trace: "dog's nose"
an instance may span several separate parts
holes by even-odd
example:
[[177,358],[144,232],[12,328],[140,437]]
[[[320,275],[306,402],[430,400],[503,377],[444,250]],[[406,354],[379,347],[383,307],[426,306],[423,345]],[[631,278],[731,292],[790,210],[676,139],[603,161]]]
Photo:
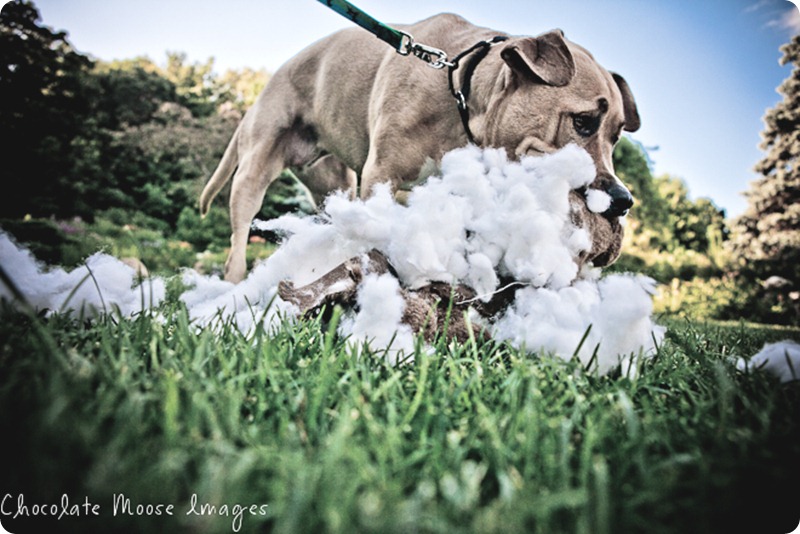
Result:
[[602,214],[606,217],[618,217],[625,216],[633,205],[634,201],[632,196],[628,189],[618,183],[616,183],[606,190],[607,194],[611,197],[611,204],[607,211]]

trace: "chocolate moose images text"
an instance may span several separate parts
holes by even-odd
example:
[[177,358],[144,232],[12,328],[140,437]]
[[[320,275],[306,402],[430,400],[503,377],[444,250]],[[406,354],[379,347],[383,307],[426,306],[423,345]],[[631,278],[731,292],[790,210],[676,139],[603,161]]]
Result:
[[246,517],[267,516],[269,504],[214,504],[202,501],[196,493],[192,494],[188,502],[180,505],[172,503],[157,503],[137,502],[124,494],[113,494],[110,506],[107,508],[85,496],[79,500],[74,500],[65,492],[57,502],[38,502],[22,493],[14,495],[7,492],[0,502],[0,518],[18,519],[23,518],[47,518],[61,521],[69,518],[88,517],[99,517],[110,513],[112,517],[169,516],[209,516],[230,517],[232,532],[239,532]]

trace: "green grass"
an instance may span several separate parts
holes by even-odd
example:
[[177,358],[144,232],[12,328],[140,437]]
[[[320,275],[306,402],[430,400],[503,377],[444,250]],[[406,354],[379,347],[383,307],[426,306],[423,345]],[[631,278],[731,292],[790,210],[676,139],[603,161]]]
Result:
[[[181,306],[171,302],[156,314],[125,319],[112,315],[91,321],[75,316],[35,316],[6,310],[0,318],[0,432],[4,445],[0,496],[7,495],[0,520],[9,532],[115,532],[414,532],[645,533],[791,532],[797,517],[796,480],[800,465],[800,386],[779,384],[769,376],[736,372],[729,357],[756,353],[765,341],[800,337],[798,329],[755,328],[745,324],[672,322],[663,346],[637,379],[621,376],[598,377],[584,372],[579,364],[544,355],[530,356],[501,344],[475,342],[459,345],[436,342],[434,355],[417,354],[415,363],[391,368],[378,354],[355,351],[320,322],[285,322],[274,334],[261,328],[247,337],[221,318],[213,328],[195,331]],[[90,502],[99,505],[99,517],[13,518],[20,493],[28,505]],[[113,515],[114,494],[131,498],[131,504],[173,505],[173,516]],[[217,507],[215,515],[187,515],[192,497]]]

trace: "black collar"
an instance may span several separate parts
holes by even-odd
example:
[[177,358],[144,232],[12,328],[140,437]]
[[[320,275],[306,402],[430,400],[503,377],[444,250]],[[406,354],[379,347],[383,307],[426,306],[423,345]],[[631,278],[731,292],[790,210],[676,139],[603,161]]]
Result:
[[[470,143],[477,144],[469,127],[469,110],[467,101],[469,97],[471,86],[471,78],[477,66],[485,57],[488,53],[491,45],[509,39],[505,36],[496,36],[489,40],[485,40],[477,43],[468,49],[458,54],[448,65],[448,80],[450,92],[456,100],[458,109],[465,132]],[[465,66],[460,90],[455,88],[454,75],[460,60],[474,53]]]

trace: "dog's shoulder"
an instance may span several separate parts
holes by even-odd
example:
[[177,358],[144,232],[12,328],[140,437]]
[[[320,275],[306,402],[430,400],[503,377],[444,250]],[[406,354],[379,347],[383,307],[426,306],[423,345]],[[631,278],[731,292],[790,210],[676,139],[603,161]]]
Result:
[[444,12],[432,16],[410,25],[398,26],[412,35],[420,42],[435,46],[444,46],[448,44],[457,48],[467,46],[480,39],[485,39],[504,33],[475,25],[460,15],[448,12]]

